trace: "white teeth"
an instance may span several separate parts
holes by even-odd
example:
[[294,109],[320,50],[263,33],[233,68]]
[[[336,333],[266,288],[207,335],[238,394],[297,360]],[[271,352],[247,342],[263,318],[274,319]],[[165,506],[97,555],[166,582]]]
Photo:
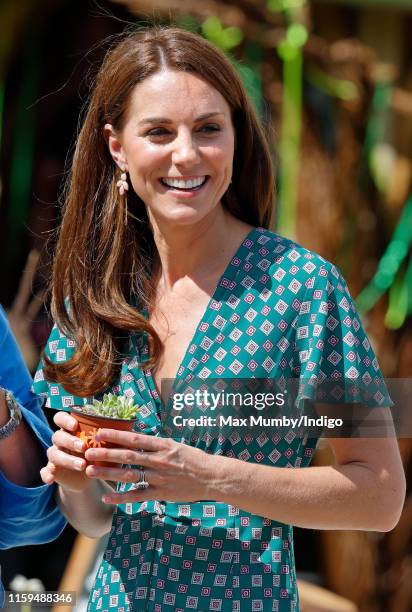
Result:
[[204,183],[207,177],[203,176],[204,177],[199,177],[195,179],[191,179],[186,181],[181,179],[163,178],[162,181],[169,186],[182,189],[189,189],[193,188],[198,187]]

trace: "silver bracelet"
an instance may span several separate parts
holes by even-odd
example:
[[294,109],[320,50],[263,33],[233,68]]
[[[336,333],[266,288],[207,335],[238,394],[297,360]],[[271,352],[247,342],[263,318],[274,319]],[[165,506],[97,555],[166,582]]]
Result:
[[0,440],[8,437],[15,431],[22,420],[22,413],[19,405],[13,394],[8,390],[0,387],[4,391],[5,395],[6,404],[9,410],[10,418],[6,424],[0,427]]

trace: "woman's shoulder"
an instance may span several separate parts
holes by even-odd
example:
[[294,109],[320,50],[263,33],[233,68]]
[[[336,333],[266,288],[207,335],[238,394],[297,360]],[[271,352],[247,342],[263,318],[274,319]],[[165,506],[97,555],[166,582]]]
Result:
[[44,348],[44,352],[50,360],[56,363],[66,361],[70,359],[76,350],[76,344],[75,340],[61,330],[61,328],[57,322],[54,322],[48,339]]
[[291,239],[281,235],[267,228],[256,227],[255,254],[258,267],[267,271],[269,275],[281,280],[287,275],[306,278],[319,276],[327,277],[338,281],[341,277],[338,267],[330,261],[326,259],[318,253],[303,246],[297,242]]

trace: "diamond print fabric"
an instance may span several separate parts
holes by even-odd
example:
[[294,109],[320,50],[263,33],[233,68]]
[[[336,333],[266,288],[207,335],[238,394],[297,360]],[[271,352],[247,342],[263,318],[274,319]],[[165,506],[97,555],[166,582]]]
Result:
[[[303,393],[307,398],[314,391],[314,381],[327,377],[382,381],[378,404],[391,405],[377,362],[344,281],[337,268],[318,255],[266,229],[254,228],[240,246],[220,280],[178,370],[178,379],[189,381],[195,378],[301,378],[304,382]],[[230,611],[296,612],[299,608],[294,556],[292,526],[254,515],[233,506],[212,500],[189,503],[173,503],[161,500],[117,506],[107,548],[87,605],[89,612],[102,611]],[[291,431],[284,437],[274,430],[255,437],[249,433],[197,439],[190,442],[209,452],[279,467],[308,467],[317,444],[316,438],[298,437]],[[149,435],[161,435],[162,405],[149,370],[138,369],[138,360],[147,360],[147,345],[145,336],[130,335],[130,353],[123,363],[119,381],[107,391],[130,396],[141,406],[139,429]],[[86,400],[72,396],[58,384],[45,382],[40,362],[34,381],[34,391],[47,398],[47,405],[55,409],[64,409],[73,404],[84,404]],[[75,349],[74,344],[62,335],[55,324],[46,347],[46,354],[55,361],[67,360]],[[129,485],[118,485],[118,490],[128,490]]]

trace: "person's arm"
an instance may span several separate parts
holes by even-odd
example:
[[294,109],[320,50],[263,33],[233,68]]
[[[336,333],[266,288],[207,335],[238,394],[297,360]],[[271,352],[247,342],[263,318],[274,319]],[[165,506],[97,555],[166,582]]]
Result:
[[243,462],[231,458],[213,457],[214,472],[209,493],[211,498],[237,506],[247,511],[284,523],[312,529],[347,529],[386,532],[392,530],[399,521],[405,499],[406,481],[396,439],[343,439],[329,439],[337,461],[336,465],[301,468],[280,468]]
[[111,527],[114,509],[102,503],[102,496],[106,493],[114,491],[108,484],[101,480],[91,480],[89,486],[82,491],[74,491],[59,485],[57,492],[56,499],[61,511],[68,521],[76,530],[90,538],[99,538],[109,532]]
[[0,470],[5,478],[18,485],[26,487],[42,485],[39,475],[40,468],[46,463],[46,449],[50,442],[51,431],[41,407],[40,398],[31,391],[32,380],[17,343],[12,333],[5,311],[0,304],[0,426],[5,425],[10,417],[6,403],[3,388],[8,389],[16,399],[23,415],[23,419],[14,432],[0,441]]
[[[31,487],[38,486],[42,484],[39,474],[40,470],[46,462],[46,453],[33,429],[26,423],[24,410],[23,413],[23,419],[14,432],[4,439],[0,439],[0,470],[7,479],[15,484],[25,487]],[[4,391],[0,388],[0,427],[6,424],[10,417],[5,397]]]
[[[0,549],[33,544],[44,543],[55,539],[65,527],[66,522],[58,507],[54,498],[55,488],[43,484],[39,475],[40,468],[47,460],[46,450],[50,443],[51,430],[43,420],[35,415],[31,408],[20,406],[24,418],[14,432],[0,441]],[[2,403],[4,392],[0,389],[0,425],[9,420],[9,410]],[[3,419],[5,407],[7,416]],[[38,398],[32,397],[37,402]]]
[[[0,306],[0,386],[11,391],[19,405],[23,417],[21,422],[13,432],[0,441],[0,548],[6,548],[47,542],[56,538],[65,527],[66,522],[58,507],[54,498],[56,487],[50,487],[42,483],[39,474],[40,469],[47,461],[46,451],[50,444],[52,432],[42,411],[40,398],[31,391],[32,380],[11,330],[4,309]],[[0,425],[6,424],[10,418],[4,397],[4,392],[0,390]]]
[[[50,487],[42,483],[39,474],[40,468],[47,460],[46,450],[50,443],[51,430],[43,420],[37,417],[31,409],[20,405],[23,419],[14,432],[0,441],[0,549],[47,542],[55,539],[65,527],[66,522],[54,499],[55,487]],[[4,400],[4,392],[0,389],[0,425],[5,424],[9,419],[9,412]],[[37,402],[38,398],[32,397]]]
[[405,477],[396,438],[370,439],[328,439],[335,453],[336,462],[333,466],[287,468],[263,465],[218,455],[211,455],[197,448],[165,438],[160,438],[129,432],[101,429],[99,433],[100,440],[112,443],[120,448],[93,448],[86,451],[85,456],[89,462],[102,461],[119,463],[118,469],[94,465],[88,466],[86,472],[90,477],[128,482],[138,482],[139,470],[121,469],[121,464],[142,465],[145,469],[145,476],[150,485],[147,489],[104,495],[107,504],[138,503],[152,498],[184,503],[207,499],[224,502],[251,513],[283,523],[311,529],[348,529],[387,532],[394,528],[400,517],[405,497]]

